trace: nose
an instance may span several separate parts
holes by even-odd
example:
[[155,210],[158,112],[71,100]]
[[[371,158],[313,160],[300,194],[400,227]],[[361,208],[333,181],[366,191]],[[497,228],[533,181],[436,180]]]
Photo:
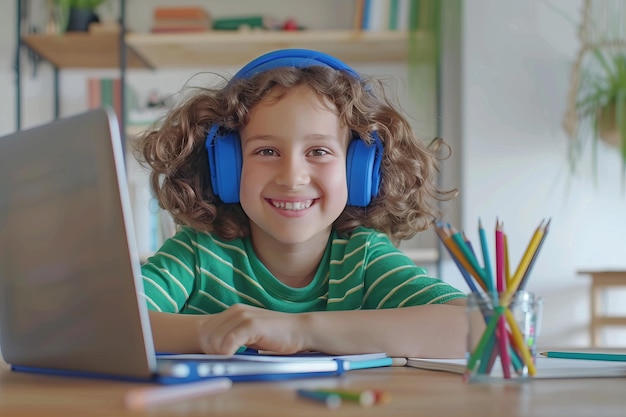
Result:
[[310,182],[310,177],[307,164],[305,158],[302,158],[296,155],[288,154],[287,155],[283,155],[276,174],[275,181],[280,186],[290,189],[295,189]]

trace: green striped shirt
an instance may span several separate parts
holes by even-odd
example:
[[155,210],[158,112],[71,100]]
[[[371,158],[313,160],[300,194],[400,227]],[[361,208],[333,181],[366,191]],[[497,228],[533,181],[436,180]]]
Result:
[[200,233],[185,227],[173,237],[167,240],[158,252],[154,254],[142,268],[144,292],[149,309],[170,313],[205,314],[219,313],[237,302],[277,311],[296,313],[301,312],[392,308],[446,302],[466,295],[442,281],[428,276],[425,269],[417,266],[402,252],[393,245],[386,235],[360,226],[346,239],[333,232],[314,278],[310,284],[301,288],[292,288],[277,280],[256,256],[249,238],[226,241],[210,233]]

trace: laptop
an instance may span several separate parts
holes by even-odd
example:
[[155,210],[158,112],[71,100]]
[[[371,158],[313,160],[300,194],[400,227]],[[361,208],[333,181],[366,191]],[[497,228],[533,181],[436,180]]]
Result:
[[108,109],[96,109],[26,130],[19,131],[0,138],[0,347],[4,359],[16,371],[23,371],[173,383],[225,376],[237,381],[341,374],[344,369],[341,360],[256,361],[233,358],[202,360],[185,360],[155,354],[143,289],[132,219],[119,126],[113,112]]

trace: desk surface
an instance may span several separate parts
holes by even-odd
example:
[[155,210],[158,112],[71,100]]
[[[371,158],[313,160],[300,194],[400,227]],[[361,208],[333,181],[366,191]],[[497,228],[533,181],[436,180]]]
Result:
[[[342,416],[356,415],[361,416],[517,416],[623,416],[626,409],[626,381],[619,379],[538,380],[526,383],[507,385],[466,385],[459,375],[406,368],[384,368],[353,371],[339,378],[302,379],[285,382],[255,383],[237,383],[228,391],[199,398],[161,405],[139,411],[126,410],[123,403],[126,392],[140,384],[16,373],[9,370],[6,364],[0,363],[0,416],[88,417],[93,416],[229,416],[316,417],[325,415]],[[345,401],[338,410],[330,410],[321,405],[296,397],[295,389],[316,387],[362,389],[371,388],[387,390],[393,398],[390,403],[365,408]]]

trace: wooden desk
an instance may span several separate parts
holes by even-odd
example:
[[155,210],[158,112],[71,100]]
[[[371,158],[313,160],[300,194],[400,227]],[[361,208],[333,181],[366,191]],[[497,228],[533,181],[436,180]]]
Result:
[[601,329],[610,326],[626,326],[626,316],[611,316],[602,302],[602,296],[605,291],[617,287],[626,287],[626,270],[584,270],[577,273],[591,276],[590,303],[590,309],[591,313],[590,324],[590,339],[592,348],[600,345],[598,334]]
[[[586,416],[623,416],[626,402],[626,384],[624,380],[606,379],[538,380],[526,383],[507,385],[469,385],[464,383],[459,375],[406,368],[387,368],[353,371],[339,378],[323,378],[263,383],[238,383],[229,391],[134,412],[124,408],[123,401],[126,393],[139,384],[108,381],[35,375],[11,372],[3,362],[0,366],[0,416],[36,417],[145,416],[203,416],[287,417],[350,416],[479,416],[483,417],[496,416],[562,416],[567,417]],[[344,403],[338,410],[330,410],[321,405],[296,397],[296,388],[317,388],[321,387],[342,387],[354,389],[376,388],[387,390],[393,397],[391,403],[364,408],[352,403]]]

